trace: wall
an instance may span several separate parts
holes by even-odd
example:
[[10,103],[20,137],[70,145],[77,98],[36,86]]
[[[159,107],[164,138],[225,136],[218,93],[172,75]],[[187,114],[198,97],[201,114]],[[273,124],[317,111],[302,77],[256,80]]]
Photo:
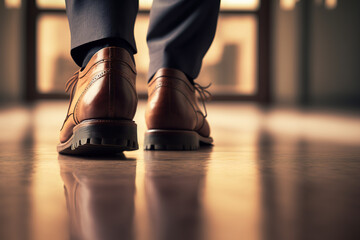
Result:
[[299,58],[298,47],[300,43],[300,33],[298,30],[300,11],[298,7],[290,11],[285,11],[281,9],[279,0],[274,0],[272,19],[273,26],[272,41],[271,45],[273,58],[271,62],[272,73],[273,89],[272,95],[275,103],[280,104],[292,105],[297,103],[298,99],[298,83],[300,80]]
[[324,1],[310,1],[305,3],[305,0],[299,1],[292,10],[284,10],[280,8],[279,0],[273,0],[273,32],[272,47],[273,93],[275,104],[297,104],[306,103],[311,106],[352,107],[360,107],[360,1],[341,0],[335,9],[327,9],[324,5]]
[[311,44],[311,66],[310,71],[311,83],[310,90],[312,103],[317,105],[352,106],[356,105],[360,107],[360,1],[354,0],[341,0],[333,11],[318,5],[312,4],[312,9]]
[[0,1],[0,74],[0,103],[5,103],[17,101],[21,99],[22,94],[21,73],[20,48],[21,50],[21,13],[19,8],[15,8],[9,9],[5,8],[4,1]]

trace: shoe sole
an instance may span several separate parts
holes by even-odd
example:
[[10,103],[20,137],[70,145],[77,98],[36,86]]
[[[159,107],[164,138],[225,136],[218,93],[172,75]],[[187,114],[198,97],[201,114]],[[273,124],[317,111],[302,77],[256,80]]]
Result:
[[126,120],[102,120],[95,119],[91,120],[86,120],[74,127],[72,137],[64,143],[60,143],[57,147],[57,151],[61,154],[78,155],[103,155],[120,153],[124,151],[132,151],[138,149],[137,132],[137,126],[134,121]]
[[195,131],[175,130],[170,130],[150,129],[145,134],[144,146],[144,150],[195,150],[199,149],[200,145],[203,144],[208,145],[212,145],[213,141],[212,137],[204,137],[200,135]]

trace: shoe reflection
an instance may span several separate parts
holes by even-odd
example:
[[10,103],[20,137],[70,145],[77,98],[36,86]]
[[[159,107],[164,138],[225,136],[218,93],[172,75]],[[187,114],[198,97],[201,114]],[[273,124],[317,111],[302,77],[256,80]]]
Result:
[[170,239],[175,240],[182,240],[203,239],[203,234],[202,225],[203,221],[202,206],[202,195],[204,188],[207,161],[210,157],[211,149],[203,149],[196,152],[175,152],[145,151],[144,153],[146,174],[145,179],[145,185],[146,199],[148,206],[153,239],[166,240]]
[[59,161],[61,174],[64,184],[66,200],[70,219],[70,239],[98,240],[127,239],[133,239],[134,198],[135,188],[136,161],[132,160],[114,161],[103,161],[75,158],[67,156],[59,155]]

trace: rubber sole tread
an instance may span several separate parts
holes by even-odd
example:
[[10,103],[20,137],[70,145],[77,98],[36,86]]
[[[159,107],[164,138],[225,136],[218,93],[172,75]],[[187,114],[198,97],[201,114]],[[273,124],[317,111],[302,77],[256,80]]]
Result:
[[57,148],[58,152],[62,154],[75,155],[110,155],[120,153],[124,151],[131,151],[139,149],[137,138],[137,129],[136,125],[133,121],[119,120],[104,120],[94,119],[92,120],[87,120],[81,123],[73,129],[73,134],[71,138],[64,143],[60,143]]
[[200,145],[204,144],[205,145],[212,145],[213,141],[211,137],[204,137],[200,136],[197,132],[194,131],[178,130],[150,129],[145,134],[144,146],[144,150],[163,150],[188,151],[195,150],[199,149]]
[[124,151],[130,151],[137,150],[139,147],[137,141],[120,139],[98,138],[85,138],[72,143],[70,147],[61,151],[62,154],[81,155],[103,155],[121,153]]

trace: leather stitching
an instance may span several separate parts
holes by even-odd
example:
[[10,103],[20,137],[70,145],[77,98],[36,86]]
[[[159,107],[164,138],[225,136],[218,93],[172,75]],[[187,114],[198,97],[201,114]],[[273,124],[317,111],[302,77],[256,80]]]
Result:
[[76,115],[78,104],[84,95],[91,86],[98,80],[104,77],[109,71],[109,69],[107,70],[105,70],[94,76],[90,82],[83,91],[79,97],[75,105],[74,110],[74,120],[77,125],[79,122],[78,118],[77,117],[77,113]]
[[[124,72],[121,72],[122,76],[123,74],[122,78],[126,80],[130,83],[131,87],[135,90],[136,93],[135,87],[136,89],[134,82],[132,81],[130,76]],[[120,72],[118,69],[110,68],[108,69],[110,70],[114,70]]]
[[72,114],[73,116],[73,113],[72,113],[68,115],[67,115],[60,130],[61,132],[64,127],[66,122],[69,118]]
[[154,79],[150,82],[149,86],[152,86],[156,80],[158,80],[160,78],[169,78],[178,80],[182,82],[193,92],[195,92],[195,89],[191,88],[186,81],[187,81],[189,80],[185,80],[180,78],[164,75],[160,75],[162,76],[159,76]]
[[95,67],[97,65],[103,62],[105,63],[106,62],[118,62],[123,65],[126,66],[128,66],[134,74],[137,74],[136,71],[134,71],[132,66],[131,66],[126,62],[122,60],[103,59],[101,60],[100,60],[96,62],[83,74],[81,71],[79,74],[79,75],[84,74],[82,76],[79,76],[80,79],[84,77],[89,73],[91,69]]
[[[77,124],[81,123],[80,122],[78,118],[76,113],[77,111],[78,105],[80,101],[84,95],[93,84],[98,80],[105,76],[111,70],[118,70],[116,69],[110,68],[108,69],[103,71],[96,75],[95,76],[90,82],[87,86],[83,91],[79,97],[75,105],[74,110],[74,122]],[[133,92],[136,97],[136,100],[139,100],[138,99],[134,85],[128,78],[129,77],[125,76],[120,79],[125,79],[130,85]],[[103,73],[102,76],[97,78],[101,73]]]
[[153,90],[149,96],[149,97],[157,90],[162,87],[165,87],[176,90],[177,91],[182,94],[189,103],[193,110],[195,114],[196,122],[195,128],[197,126],[198,122],[197,111],[194,107],[191,100],[178,88],[176,86],[172,86],[166,85],[167,86],[161,85],[163,86],[159,85],[159,86],[155,86],[154,90]]

